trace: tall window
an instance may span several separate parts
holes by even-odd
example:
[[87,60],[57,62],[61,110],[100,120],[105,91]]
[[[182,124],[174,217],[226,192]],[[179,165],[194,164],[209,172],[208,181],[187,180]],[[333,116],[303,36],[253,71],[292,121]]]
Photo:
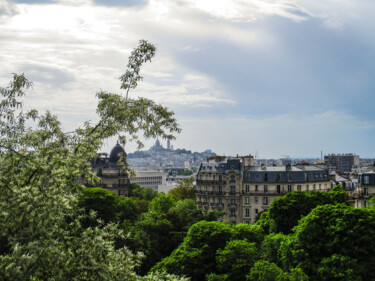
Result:
[[235,182],[235,176],[232,175],[230,178],[230,182]]
[[221,193],[222,193],[222,186],[219,186],[218,188],[218,192]]
[[215,182],[216,177],[217,176],[213,175],[213,179]]
[[368,196],[369,195],[368,190],[368,188],[364,188],[364,196]]
[[281,189],[280,185],[277,185],[277,193],[280,194],[281,193]]
[[245,217],[249,217],[250,215],[250,209],[245,209]]
[[369,176],[367,175],[365,176],[364,177],[364,184],[369,184]]
[[313,190],[316,191],[316,184],[313,184]]
[[249,197],[245,197],[245,205],[249,205]]
[[218,199],[218,203],[221,204],[222,204],[222,198],[220,196]]
[[230,216],[233,217],[237,216],[236,215],[235,210],[231,210],[230,212]]
[[249,193],[249,185],[246,185],[245,188],[245,192],[248,193]]
[[236,190],[235,192],[235,186],[231,186],[230,188],[230,192],[231,194],[235,194]]
[[264,185],[264,191],[265,193],[268,192],[268,186],[266,185]]
[[235,199],[236,198],[231,198],[230,203],[231,205],[235,205],[236,204],[235,201],[236,203]]
[[219,182],[222,182],[222,175],[219,175]]
[[306,185],[306,191],[309,191],[309,185]]
[[288,192],[292,192],[292,185],[288,185]]
[[258,197],[255,197],[254,199],[255,203],[258,203]]
[[263,197],[263,205],[268,205],[268,197]]
[[255,191],[258,191],[258,185],[255,185]]

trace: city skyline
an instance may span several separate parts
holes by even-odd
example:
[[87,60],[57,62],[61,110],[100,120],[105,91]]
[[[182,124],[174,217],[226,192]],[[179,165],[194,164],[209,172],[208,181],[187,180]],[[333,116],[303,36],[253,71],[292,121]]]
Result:
[[[0,61],[4,67],[0,73],[0,86],[5,87],[11,79],[11,73],[24,73],[34,84],[34,90],[29,92],[25,102],[27,108],[36,108],[42,111],[48,110],[58,115],[67,131],[82,125],[85,120],[95,121],[96,93],[101,90],[120,93],[118,77],[125,71],[128,56],[140,39],[146,39],[157,46],[156,57],[140,70],[144,79],[130,95],[134,97],[145,96],[165,105],[174,111],[183,131],[172,144],[176,147],[200,152],[209,149],[220,155],[242,155],[258,153],[260,158],[281,158],[284,154],[293,157],[320,157],[320,153],[355,153],[362,158],[375,158],[372,141],[375,136],[375,115],[373,110],[375,86],[373,79],[375,75],[375,41],[371,35],[375,30],[375,3],[368,1],[346,1],[339,4],[335,0],[321,2],[285,0],[269,1],[182,0],[176,1],[147,0],[142,1],[60,0],[1,0],[0,5]],[[110,151],[117,140],[108,140],[102,151]],[[135,150],[135,144],[126,144],[127,153]],[[155,140],[146,140],[144,148],[149,148]]]

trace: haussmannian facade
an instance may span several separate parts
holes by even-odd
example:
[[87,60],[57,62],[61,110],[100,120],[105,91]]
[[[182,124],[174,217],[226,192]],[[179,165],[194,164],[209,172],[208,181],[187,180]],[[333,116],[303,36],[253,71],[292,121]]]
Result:
[[354,194],[353,195],[354,203],[354,207],[366,207],[370,206],[369,200],[375,195],[375,173],[373,172],[366,172],[368,173],[363,173],[358,176],[358,184]]
[[224,157],[215,157],[209,158],[206,162],[202,162],[199,168],[196,179],[197,187],[197,206],[209,210],[223,210],[227,212],[223,217],[223,221],[235,224],[242,223],[250,224],[254,222],[258,213],[268,209],[274,199],[287,193],[297,190],[305,191],[314,190],[324,192],[330,189],[331,185],[328,171],[322,168],[312,165],[290,166],[292,165],[280,166],[254,166],[254,160],[252,156],[245,156],[232,159],[228,159]]

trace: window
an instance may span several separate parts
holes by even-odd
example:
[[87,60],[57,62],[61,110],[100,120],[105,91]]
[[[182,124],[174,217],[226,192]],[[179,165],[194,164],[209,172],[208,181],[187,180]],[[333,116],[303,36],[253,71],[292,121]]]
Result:
[[249,193],[249,185],[246,185],[245,188],[245,192],[248,193]]
[[258,209],[255,209],[255,213],[258,214]]
[[276,181],[278,181],[279,182],[281,178],[280,174],[278,172],[276,176]]
[[230,178],[230,182],[235,182],[235,176],[232,175]]
[[321,184],[319,184],[319,190],[321,190]]
[[292,185],[288,185],[288,192],[292,192]]
[[268,191],[268,186],[266,185],[264,185],[264,192],[267,193]]
[[215,182],[216,177],[217,176],[213,175],[213,179]]
[[245,197],[245,205],[249,205],[249,197]]
[[218,188],[218,192],[221,193],[222,193],[222,186],[219,186]]
[[250,209],[245,209],[245,217],[250,217]]
[[301,185],[297,185],[297,191],[301,191]]
[[234,205],[236,205],[235,201],[236,203],[235,198],[231,198],[230,200],[230,204],[233,206]]
[[309,185],[306,185],[306,191],[309,191]]
[[255,191],[258,191],[258,185],[255,185]]
[[292,174],[290,173],[287,174],[288,178],[288,181],[292,181]]
[[235,188],[235,186],[231,186],[230,189],[230,194],[235,194],[236,193]]
[[222,204],[222,198],[220,196],[218,199],[218,203],[221,204]]
[[245,221],[246,224],[250,224],[250,221]]
[[369,184],[369,176],[367,175],[365,176],[364,177],[364,184]]
[[208,197],[204,197],[204,202],[208,202]]
[[255,197],[254,199],[255,203],[258,203],[258,197]]
[[368,192],[368,188],[364,188],[364,196],[368,196],[369,195]]
[[264,175],[264,180],[265,182],[268,181],[268,174],[266,172]]
[[268,205],[268,197],[263,197],[263,205]]
[[277,185],[277,193],[280,194],[281,193],[281,189],[280,185]]
[[235,217],[236,215],[235,210],[231,210],[230,213],[230,217]]
[[204,188],[204,191],[208,191],[208,187],[206,185]]
[[219,175],[219,182],[222,182],[222,175]]
[[313,184],[313,190],[316,191],[316,184]]

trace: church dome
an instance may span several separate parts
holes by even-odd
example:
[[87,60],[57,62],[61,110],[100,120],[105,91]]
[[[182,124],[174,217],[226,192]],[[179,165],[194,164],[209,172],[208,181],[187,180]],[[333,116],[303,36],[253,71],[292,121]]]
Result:
[[113,147],[110,153],[109,162],[112,164],[116,164],[120,158],[119,155],[123,155],[126,156],[126,153],[122,146],[117,142],[116,146]]

